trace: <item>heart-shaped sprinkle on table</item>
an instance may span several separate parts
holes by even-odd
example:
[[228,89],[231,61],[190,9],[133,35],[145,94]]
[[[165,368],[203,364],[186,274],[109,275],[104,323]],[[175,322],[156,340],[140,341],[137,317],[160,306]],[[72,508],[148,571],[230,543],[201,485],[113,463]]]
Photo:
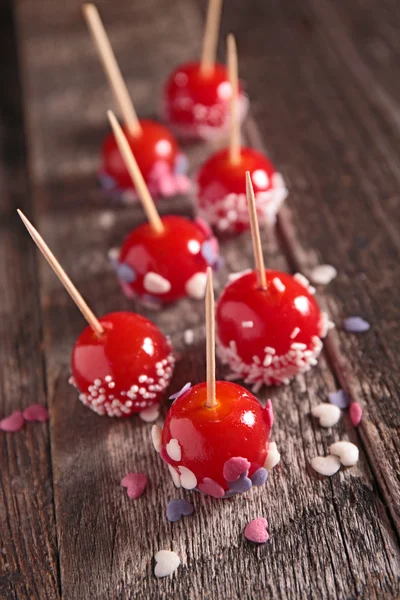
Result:
[[250,541],[255,543],[262,544],[267,542],[269,538],[269,534],[267,530],[268,526],[267,520],[261,517],[253,520],[248,523],[244,530],[244,535],[246,539]]
[[350,404],[349,408],[349,412],[350,420],[353,426],[356,427],[359,425],[362,419],[363,412],[361,406],[356,402],[354,402]]
[[331,427],[337,424],[339,420],[341,415],[341,411],[339,407],[333,404],[327,403],[322,403],[312,408],[311,413],[315,418],[319,419],[319,423],[321,427],[327,428]]
[[314,267],[310,273],[310,279],[314,284],[321,285],[327,285],[337,276],[337,272],[336,268],[331,265],[327,264],[322,264]]
[[175,522],[179,520],[183,516],[188,516],[194,513],[194,507],[190,502],[185,499],[174,499],[169,501],[166,509],[166,513],[167,519],[171,522]]
[[353,333],[362,333],[368,331],[370,328],[370,324],[362,318],[358,316],[352,316],[347,318],[343,322],[343,327],[346,332]]
[[268,448],[268,452],[266,460],[264,464],[264,468],[268,471],[272,470],[280,461],[280,454],[277,448],[277,446],[275,442],[271,442]]
[[253,486],[261,486],[265,484],[267,480],[268,476],[268,472],[265,468],[261,467],[260,468],[256,470],[250,478],[252,482]]
[[230,490],[235,492],[236,493],[244,493],[248,491],[252,487],[252,483],[251,479],[247,477],[248,472],[247,471],[241,475],[238,480],[228,483]]
[[180,564],[180,560],[178,556],[175,552],[166,550],[162,550],[157,552],[154,558],[156,562],[154,573],[156,577],[165,577],[170,575],[178,568]]
[[162,442],[162,431],[160,427],[156,425],[153,425],[151,432],[151,436],[154,448],[155,448],[156,452],[160,453]]
[[156,404],[152,406],[140,412],[139,411],[139,416],[143,421],[148,422],[152,422],[156,420],[158,418],[159,414],[159,406],[160,405]]
[[23,426],[25,422],[21,411],[15,411],[10,415],[0,420],[0,430],[7,432],[16,432],[20,430]]
[[205,477],[201,484],[198,485],[198,488],[202,493],[207,494],[215,498],[221,498],[224,496],[225,492],[221,485],[216,482],[210,478]]
[[41,422],[45,422],[49,420],[49,416],[48,411],[46,407],[40,404],[34,404],[27,407],[23,412],[23,417],[26,421]]
[[341,463],[338,457],[331,455],[325,456],[327,457],[318,456],[312,459],[310,463],[313,469],[318,473],[325,476],[331,476],[335,474],[340,469]]
[[225,462],[223,469],[223,475],[226,481],[231,482],[238,480],[240,476],[244,473],[248,472],[251,465],[247,459],[242,457],[232,457]]
[[143,493],[146,487],[147,483],[147,476],[142,473],[128,473],[121,481],[121,486],[127,488],[127,493],[128,497],[132,499],[136,499],[140,497]]
[[356,445],[350,442],[346,441],[340,441],[331,445],[329,449],[330,454],[337,456],[343,466],[354,466],[358,462],[359,456],[359,450]]

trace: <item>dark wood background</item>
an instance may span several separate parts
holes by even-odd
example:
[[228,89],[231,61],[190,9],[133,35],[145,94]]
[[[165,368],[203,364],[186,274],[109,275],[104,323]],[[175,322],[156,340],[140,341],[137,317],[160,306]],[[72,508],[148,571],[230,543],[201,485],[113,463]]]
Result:
[[[226,503],[187,493],[197,509],[193,517],[171,525],[164,516],[167,499],[186,495],[174,489],[150,442],[150,427],[136,418],[126,421],[98,417],[83,406],[67,382],[71,347],[85,323],[51,271],[35,250],[15,211],[18,206],[33,220],[97,314],[131,307],[121,294],[105,253],[144,217],[140,209],[110,206],[94,183],[101,141],[108,129],[104,111],[114,103],[81,16],[79,0],[0,0],[0,417],[36,401],[49,404],[51,418],[49,424],[28,424],[19,434],[0,434],[0,597],[22,599],[110,600],[119,599],[309,599],[398,598],[400,569],[399,302],[400,209],[400,13],[397,0],[303,0],[227,0],[223,11],[222,38],[231,31],[237,35],[241,74],[247,83],[253,111],[244,131],[250,144],[266,149],[287,180],[290,195],[276,231],[263,234],[267,265],[305,272],[320,262],[335,264],[340,276],[317,296],[338,326],[329,336],[320,366],[287,386],[270,391],[277,416],[273,436],[282,454],[282,465],[271,474],[266,488]],[[99,7],[140,116],[156,114],[163,79],[175,64],[199,55],[206,0],[100,0]],[[177,367],[172,389],[204,379],[203,305],[185,301],[151,316],[183,351],[183,330],[193,328],[196,340]],[[340,386],[364,407],[364,421],[355,432],[346,416],[335,430],[321,430],[309,417],[310,408]],[[337,439],[350,439],[360,447],[360,464],[329,479],[318,478],[308,467],[309,460]],[[227,271],[246,268],[252,259],[248,234],[221,246],[228,265],[216,282],[223,285]],[[157,580],[153,574],[153,555],[161,548],[178,552],[183,564],[172,578]],[[131,470],[147,471],[152,484],[140,500],[131,502],[120,487],[121,477]],[[242,531],[248,520],[262,515],[269,520],[271,540],[257,549],[242,540]],[[371,323],[371,330],[362,336],[347,334],[339,327],[343,316],[361,315]],[[159,204],[161,212],[192,213],[189,200],[178,198]],[[194,168],[212,149],[200,146],[187,148]]]

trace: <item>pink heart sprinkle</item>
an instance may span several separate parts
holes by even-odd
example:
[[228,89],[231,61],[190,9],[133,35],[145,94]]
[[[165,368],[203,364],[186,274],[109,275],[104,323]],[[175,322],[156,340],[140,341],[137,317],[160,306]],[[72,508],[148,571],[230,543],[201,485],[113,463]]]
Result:
[[247,459],[242,457],[232,457],[225,462],[223,469],[223,475],[226,481],[231,482],[237,481],[242,474],[249,470],[251,465]]
[[45,422],[49,420],[49,416],[48,411],[46,407],[40,404],[34,404],[27,407],[23,412],[23,417],[26,421],[30,421]]
[[205,477],[201,484],[198,485],[198,488],[202,493],[207,494],[215,498],[220,498],[224,496],[225,492],[223,488],[216,482],[210,478]]
[[15,411],[10,415],[0,420],[0,430],[7,432],[17,432],[23,427],[24,423],[24,419],[21,411]]
[[362,419],[363,412],[361,406],[356,402],[354,402],[350,404],[349,411],[350,420],[354,427],[358,426]]
[[274,421],[274,415],[273,410],[272,403],[270,399],[268,399],[264,411],[265,409],[265,414],[269,423],[270,428],[272,428]]
[[265,543],[269,539],[269,535],[267,530],[268,524],[266,518],[258,518],[253,520],[248,523],[244,530],[244,535],[249,541],[261,544]]
[[147,476],[142,473],[128,473],[121,481],[121,486],[127,488],[127,493],[128,497],[132,499],[136,499],[140,497],[144,491],[146,487],[147,483]]

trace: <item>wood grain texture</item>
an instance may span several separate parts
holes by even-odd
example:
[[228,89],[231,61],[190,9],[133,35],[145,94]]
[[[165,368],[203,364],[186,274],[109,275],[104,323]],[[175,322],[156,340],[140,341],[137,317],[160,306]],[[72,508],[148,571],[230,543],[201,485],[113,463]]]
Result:
[[[230,0],[223,9],[223,33],[233,30],[237,36],[241,73],[246,77],[256,120],[272,157],[289,183],[291,195],[279,226],[284,245],[271,230],[263,235],[267,266],[285,269],[295,266],[306,270],[320,261],[337,265],[340,277],[319,295],[338,324],[344,315],[361,313],[374,325],[369,335],[354,337],[340,331],[329,339],[328,362],[323,357],[318,367],[289,386],[270,390],[277,417],[273,437],[282,453],[282,465],[271,474],[266,488],[224,503],[186,493],[197,509],[193,517],[172,525],[164,518],[167,500],[185,494],[174,489],[163,465],[151,448],[150,427],[135,419],[123,422],[99,417],[81,406],[67,381],[70,350],[84,322],[45,263],[39,262],[49,405],[51,412],[51,441],[62,594],[65,599],[175,598],[179,599],[280,598],[397,598],[399,593],[400,551],[393,524],[398,510],[396,427],[396,346],[399,326],[391,296],[396,284],[395,269],[398,257],[393,238],[375,212],[390,210],[392,227],[396,226],[394,202],[376,203],[372,190],[396,194],[395,178],[388,177],[391,163],[380,153],[393,142],[365,89],[354,86],[354,76],[338,49],[327,22],[331,12],[338,15],[337,3],[308,1],[300,8],[289,0],[249,1],[245,14],[239,0]],[[108,205],[94,184],[100,141],[108,129],[104,112],[113,102],[79,12],[77,0],[61,5],[44,0],[18,0],[18,6],[33,179],[33,199],[37,226],[96,313],[128,308],[106,259],[106,249],[119,243],[128,229],[144,219],[140,209]],[[161,0],[131,3],[98,3],[139,114],[155,114],[163,77],[175,64],[200,54],[203,3],[176,0],[163,11]],[[204,311],[202,305],[186,300],[151,316],[171,336],[181,356],[171,389],[205,379]],[[345,417],[334,431],[322,430],[310,419],[309,410],[337,387],[338,376],[353,395],[360,396],[369,410],[359,436]],[[331,480],[315,477],[307,463],[337,439],[350,439],[362,447],[358,467],[343,470]],[[221,245],[227,263],[216,284],[222,286],[228,271],[246,269],[252,260],[249,234]],[[163,581],[154,579],[152,556],[162,548],[176,550],[183,560],[175,577]],[[248,520],[262,515],[269,520],[271,540],[264,548],[254,548],[244,541],[241,533]],[[146,471],[152,482],[147,494],[134,503],[128,499],[119,484],[122,477],[131,470]],[[192,206],[184,199],[160,202],[160,211],[190,214]],[[211,148],[193,147],[187,149],[195,168]],[[184,348],[183,333],[188,326],[196,332],[193,346]],[[250,121],[246,133],[253,143],[260,143],[255,125]],[[338,17],[340,25],[346,13],[344,7]],[[347,368],[330,363],[335,357]],[[379,0],[367,0],[377,10]],[[346,28],[341,35],[349,41]]]

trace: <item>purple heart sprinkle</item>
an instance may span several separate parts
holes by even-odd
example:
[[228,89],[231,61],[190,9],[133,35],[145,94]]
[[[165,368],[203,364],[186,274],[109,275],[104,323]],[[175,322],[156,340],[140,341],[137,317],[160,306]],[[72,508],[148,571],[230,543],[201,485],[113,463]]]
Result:
[[137,277],[137,275],[133,268],[128,265],[124,263],[120,263],[117,267],[117,276],[123,281],[127,283],[131,283],[135,281]]
[[191,384],[192,383],[188,382],[181,388],[181,390],[174,394],[169,397],[170,400],[176,400],[187,391],[191,388]]
[[344,319],[343,323],[343,327],[345,331],[353,333],[360,333],[368,331],[370,328],[370,324],[359,316],[352,316]]
[[250,478],[253,486],[261,486],[265,484],[267,480],[268,476],[268,473],[266,469],[262,467],[260,467],[260,468],[256,470]]
[[248,472],[242,474],[238,480],[230,483],[228,483],[230,490],[234,491],[236,493],[244,493],[251,489],[252,485],[252,481],[247,476]]
[[347,408],[349,404],[349,400],[347,396],[343,390],[339,388],[339,390],[335,392],[331,392],[328,397],[329,397],[329,402],[337,406],[341,409],[343,409]]
[[183,516],[188,516],[194,513],[194,508],[191,503],[184,499],[174,499],[169,501],[166,509],[166,513],[167,519],[171,522],[175,522],[179,520]]

